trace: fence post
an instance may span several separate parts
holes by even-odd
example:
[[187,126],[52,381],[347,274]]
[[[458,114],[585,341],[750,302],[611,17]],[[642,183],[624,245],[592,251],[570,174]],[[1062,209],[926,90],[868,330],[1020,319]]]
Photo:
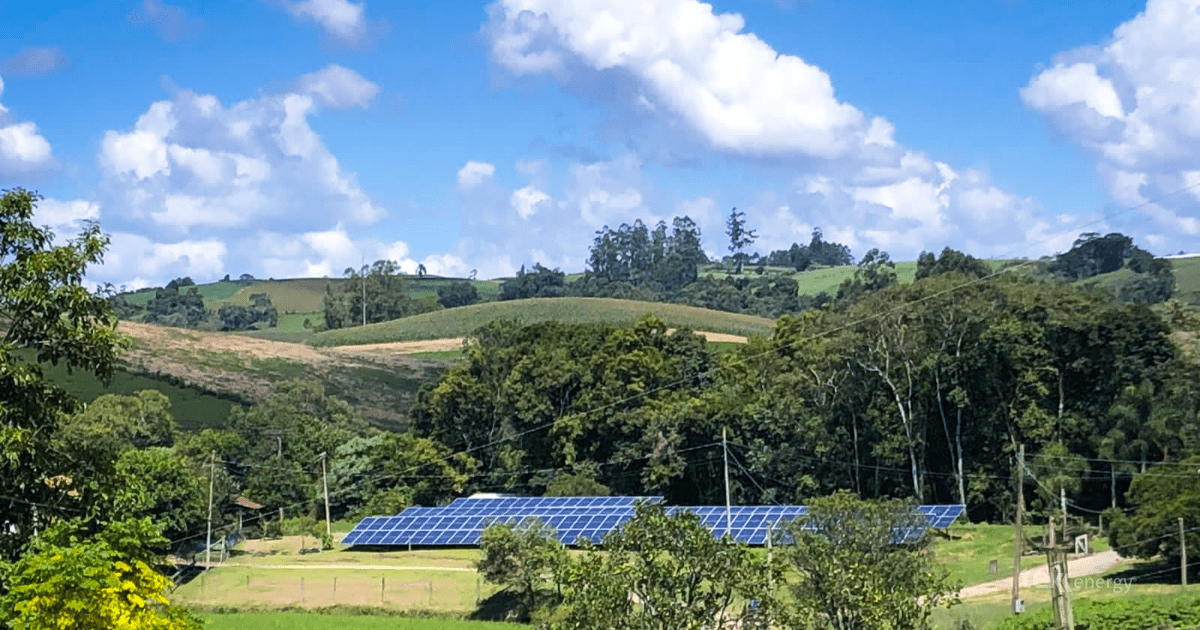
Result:
[[336,605],[337,603],[336,599],[337,587],[337,578],[335,575],[333,578],[333,604]]
[[480,604],[481,600],[481,578],[477,573],[476,590],[476,594],[475,603],[477,607]]
[[386,579],[385,576],[381,576],[380,597],[380,605],[383,606],[384,602],[385,583]]
[[300,578],[300,585],[301,603],[304,604],[306,600],[305,599],[304,577],[302,575]]
[[431,580],[428,584],[429,606],[432,607],[433,605],[433,584]]
[[1184,524],[1183,516],[1178,518],[1180,536],[1181,558],[1181,564],[1180,568],[1181,574],[1181,585],[1185,587],[1188,585],[1187,566],[1187,555]]

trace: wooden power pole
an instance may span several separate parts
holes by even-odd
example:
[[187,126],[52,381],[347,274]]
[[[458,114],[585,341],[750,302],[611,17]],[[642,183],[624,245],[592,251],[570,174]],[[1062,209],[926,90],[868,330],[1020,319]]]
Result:
[[1181,585],[1186,587],[1188,583],[1187,568],[1187,553],[1185,536],[1184,521],[1183,517],[1178,518],[1180,540],[1181,556],[1181,562],[1180,566],[1181,576]]
[[[1053,615],[1058,628],[1062,630],[1075,630],[1073,612],[1069,592],[1069,577],[1067,567],[1067,555],[1065,549],[1057,544],[1054,518],[1051,516],[1049,523],[1049,537],[1047,551],[1048,568],[1051,580],[1050,584]],[[1064,546],[1066,541],[1064,535]]]
[[727,436],[727,429],[723,426],[722,436],[722,440],[724,459],[724,474],[725,488],[726,510],[726,534],[731,537],[731,499],[729,483],[728,455]]
[[1022,530],[1024,506],[1023,488],[1024,484],[1024,462],[1025,456],[1024,444],[1019,445],[1017,473],[1018,478],[1016,491],[1017,495],[1017,501],[1016,516],[1014,522],[1014,560],[1011,593],[1011,611],[1015,614],[1021,612],[1019,605],[1020,599],[1020,584],[1021,562],[1023,551],[1023,534]]

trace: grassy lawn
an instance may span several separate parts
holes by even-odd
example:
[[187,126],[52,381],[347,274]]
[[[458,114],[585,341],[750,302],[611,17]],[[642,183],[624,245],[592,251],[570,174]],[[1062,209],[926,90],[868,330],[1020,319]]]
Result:
[[479,326],[497,319],[516,318],[528,323],[554,320],[569,323],[595,323],[631,324],[645,314],[652,313],[667,322],[668,326],[748,336],[754,334],[769,335],[774,324],[773,320],[749,315],[723,312],[681,305],[643,302],[605,298],[542,298],[485,303],[428,313],[367,326],[323,332],[313,336],[311,344],[322,346],[332,346],[460,337],[468,335]]
[[242,630],[279,629],[314,630],[332,628],[351,630],[491,630],[529,628],[529,626],[505,623],[473,621],[445,618],[422,618],[342,615],[328,615],[294,612],[257,612],[255,613],[209,614],[199,615],[206,621],[206,628],[213,630]]
[[[932,548],[939,561],[950,570],[950,582],[961,580],[964,586],[968,586],[1012,577],[1014,547],[1012,526],[1006,525],[965,523],[954,525],[950,530],[953,540],[937,539]],[[1045,555],[1027,555],[1022,558],[1022,570],[1046,564]],[[1092,538],[1090,542],[1094,551],[1105,551],[1110,548],[1104,538]],[[989,573],[988,566],[991,559],[997,560],[998,570],[994,575]]]

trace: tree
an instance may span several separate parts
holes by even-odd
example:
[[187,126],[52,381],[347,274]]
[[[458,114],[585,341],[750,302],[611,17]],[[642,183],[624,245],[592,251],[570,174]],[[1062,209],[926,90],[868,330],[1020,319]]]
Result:
[[1200,548],[1200,532],[1194,530],[1200,522],[1200,476],[1194,473],[1200,466],[1200,456],[1184,459],[1178,466],[1157,467],[1134,477],[1126,498],[1135,510],[1130,514],[1116,512],[1111,523],[1110,536],[1114,549],[1125,556],[1147,559],[1160,558],[1169,566],[1178,567],[1180,556],[1177,519],[1182,517],[1190,530],[1184,534],[1188,550]]
[[756,240],[757,236],[754,230],[749,230],[745,228],[744,212],[738,212],[734,207],[726,222],[727,229],[726,233],[730,239],[729,251],[733,254],[736,266],[734,273],[741,274],[743,265],[746,260],[745,248],[750,245]]
[[476,562],[476,568],[486,581],[502,586],[517,594],[520,608],[515,613],[518,619],[525,621],[541,606],[554,603],[549,596],[553,593],[553,577],[567,558],[567,551],[554,536],[554,532],[537,519],[526,519],[517,524],[494,524],[483,531],[480,538],[481,559]]
[[81,537],[77,520],[56,524],[30,543],[29,552],[8,568],[8,593],[0,598],[0,623],[24,630],[58,630],[64,628],[87,630],[200,630],[204,623],[182,607],[172,606],[166,597],[173,586],[170,580],[150,566],[154,559],[145,556],[141,550],[162,545],[165,541],[147,520],[114,522],[95,535]]
[[786,536],[776,538],[782,542],[789,538],[793,541],[778,548],[786,563],[799,574],[791,587],[795,607],[791,621],[795,627],[810,627],[843,630],[871,630],[879,628],[925,629],[930,627],[931,609],[956,602],[950,595],[958,589],[947,584],[948,573],[927,550],[929,540],[926,533],[913,540],[906,535],[914,528],[925,533],[928,522],[912,505],[897,501],[863,501],[847,491],[810,500],[807,514],[786,525]]
[[479,295],[474,283],[469,281],[458,281],[446,286],[442,286],[437,289],[438,302],[445,308],[452,308],[469,305],[479,301]]
[[690,510],[669,514],[663,504],[642,504],[636,507],[634,517],[604,537],[603,551],[584,541],[582,554],[562,562],[556,577],[562,592],[562,610],[558,611],[549,627],[576,630],[684,630],[750,628],[769,628],[774,614],[781,608],[770,585],[783,582],[780,566],[728,537],[717,538]]
[[916,276],[917,280],[952,272],[958,273],[971,278],[984,278],[992,273],[990,268],[984,261],[950,248],[946,246],[936,260],[931,252],[922,252],[918,258]]
[[539,297],[560,297],[564,295],[564,288],[565,274],[557,269],[549,269],[536,262],[533,271],[527,272],[523,265],[515,278],[504,282],[501,287],[501,292],[498,299],[503,300],[525,299]]
[[[111,379],[121,349],[128,344],[116,332],[117,320],[105,295],[89,293],[81,284],[87,267],[101,262],[108,242],[95,223],[88,223],[80,235],[61,246],[53,246],[53,233],[32,223],[37,194],[17,188],[0,196],[0,320],[6,328],[0,344],[0,494],[4,497],[0,511],[0,559],[16,559],[34,531],[54,520],[69,517],[79,506],[69,494],[47,484],[46,480],[64,474],[70,466],[54,447],[54,435],[60,419],[77,408],[75,400],[59,388],[45,381],[40,363],[65,364],[68,369],[94,372],[105,384]],[[29,361],[17,349],[31,349],[37,362]]]
[[897,281],[894,262],[892,262],[888,253],[875,248],[870,250],[859,263],[852,278],[844,280],[839,287],[836,298],[838,302],[849,304],[861,299],[867,295],[881,290]]
[[157,447],[129,450],[122,453],[115,466],[113,501],[114,511],[128,518],[151,517],[165,537],[172,539],[181,538],[199,526],[205,524],[207,519],[207,474],[186,457],[172,449]]
[[468,479],[477,467],[477,462],[468,455],[461,453],[452,454],[446,446],[426,437],[420,437],[410,432],[396,433],[371,430],[368,435],[353,437],[340,444],[332,454],[329,475],[331,512],[335,518],[355,517],[379,514],[397,513],[414,504],[436,505],[462,492]]
[[426,267],[423,263],[419,263],[417,269],[417,274],[419,278],[423,278],[427,273]]

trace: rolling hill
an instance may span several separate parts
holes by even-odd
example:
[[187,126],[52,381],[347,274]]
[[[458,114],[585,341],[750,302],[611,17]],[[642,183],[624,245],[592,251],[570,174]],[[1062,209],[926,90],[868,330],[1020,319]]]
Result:
[[270,394],[278,383],[295,378],[314,378],[323,383],[327,392],[352,403],[365,419],[379,427],[398,430],[408,426],[410,409],[420,385],[438,379],[447,366],[445,362],[420,359],[395,353],[363,349],[356,351],[325,351],[302,344],[274,341],[224,333],[189,330],[121,321],[120,331],[133,339],[133,347],[123,355],[123,371],[132,377],[140,378],[137,389],[165,382],[180,390],[200,392],[209,406],[195,408],[180,417],[181,408],[176,408],[177,418],[185,426],[220,425],[216,418],[196,417],[192,414],[219,414],[210,401],[223,398],[251,403],[261,400]]
[[662,319],[672,328],[683,328],[742,336],[770,334],[774,320],[749,315],[730,313],[681,305],[603,298],[535,298],[500,302],[489,302],[417,315],[387,322],[314,334],[309,343],[315,346],[339,346],[464,337],[483,324],[498,319],[513,318],[529,323],[553,320],[572,323],[589,323],[602,322],[618,324],[632,323],[648,312]]

